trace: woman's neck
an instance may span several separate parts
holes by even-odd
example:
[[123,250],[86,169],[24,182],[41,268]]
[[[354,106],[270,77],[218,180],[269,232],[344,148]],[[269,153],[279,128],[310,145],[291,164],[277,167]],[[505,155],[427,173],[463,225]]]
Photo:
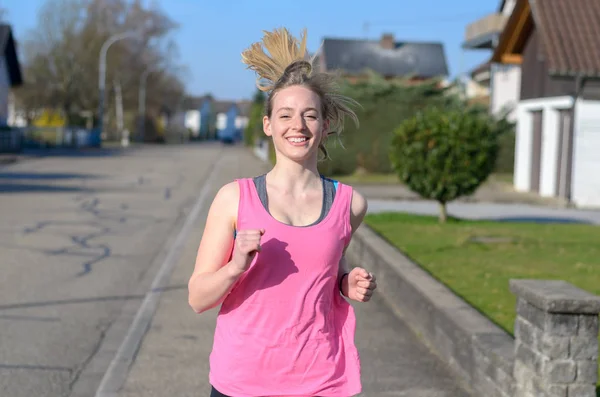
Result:
[[316,162],[310,162],[312,165],[303,164],[286,159],[282,161],[278,160],[268,175],[269,182],[287,191],[295,192],[313,188],[320,188],[320,174],[319,174]]

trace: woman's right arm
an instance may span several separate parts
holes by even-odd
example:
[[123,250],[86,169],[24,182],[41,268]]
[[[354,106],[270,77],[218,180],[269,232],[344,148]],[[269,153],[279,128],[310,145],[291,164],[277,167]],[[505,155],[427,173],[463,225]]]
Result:
[[233,265],[229,258],[234,242],[234,236],[239,198],[239,187],[236,181],[222,187],[215,197],[209,211],[201,241],[198,250],[194,270],[188,283],[189,294],[188,299],[189,304],[195,312],[201,313],[214,307],[221,303],[233,285],[243,272],[240,272],[239,267]]

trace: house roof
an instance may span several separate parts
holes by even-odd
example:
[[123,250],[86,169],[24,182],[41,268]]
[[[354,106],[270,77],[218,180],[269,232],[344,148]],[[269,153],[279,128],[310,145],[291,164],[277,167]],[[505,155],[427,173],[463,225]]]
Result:
[[358,74],[363,73],[365,69],[370,69],[385,76],[405,76],[414,75],[427,78],[444,76],[448,76],[448,69],[444,52],[443,44],[439,43],[417,42],[394,42],[394,48],[389,49],[382,47],[379,40],[342,39],[332,38],[324,38],[321,54],[324,58],[327,70],[342,70],[349,74]]
[[216,113],[226,113],[231,107],[236,106],[237,106],[235,102],[231,101],[219,101],[215,100],[212,107],[215,114]]
[[252,106],[252,101],[247,100],[237,101],[237,108],[238,106],[240,116],[243,116],[248,117],[250,113],[250,110]]
[[534,25],[539,32],[551,75],[571,75],[600,76],[600,2],[596,0],[518,0],[514,10],[506,25],[492,58],[492,62],[520,64],[522,55],[525,45]]
[[13,35],[11,26],[7,24],[0,24],[0,54],[4,55],[7,65],[11,86],[15,87],[23,84],[23,80],[20,63],[17,54],[15,41]]
[[211,95],[209,94],[202,96],[199,97],[189,96],[183,99],[183,105],[182,105],[184,109],[190,110],[194,109],[195,110],[200,109],[205,101],[210,101],[213,99]]
[[490,72],[491,66],[491,62],[490,64],[489,60],[478,65],[473,69],[471,70],[470,75],[471,77],[475,77],[477,75],[481,73],[488,72]]
[[521,64],[522,60],[521,56],[528,38],[533,28],[533,19],[531,15],[531,11],[528,0],[518,0],[500,36],[498,44],[494,50],[490,61],[494,63],[513,64]]
[[537,6],[534,10],[534,19],[542,34],[549,63],[550,73],[563,75],[582,74],[593,76],[600,76],[600,1],[596,0],[537,0]]

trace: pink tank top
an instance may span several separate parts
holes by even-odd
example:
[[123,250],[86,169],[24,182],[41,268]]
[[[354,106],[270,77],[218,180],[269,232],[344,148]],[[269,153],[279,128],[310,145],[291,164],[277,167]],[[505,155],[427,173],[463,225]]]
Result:
[[223,394],[234,397],[281,396],[313,396],[348,397],[361,393],[360,362],[354,340],[356,321],[353,307],[340,295],[337,283],[338,266],[344,249],[351,239],[350,210],[352,191],[350,186],[339,183],[330,211],[322,221],[312,226],[298,227],[279,222],[263,207],[252,179],[239,179],[240,197],[237,225],[238,230],[265,228],[261,242],[262,248],[247,271],[238,280],[224,301],[218,314],[210,363],[209,379],[212,385]]

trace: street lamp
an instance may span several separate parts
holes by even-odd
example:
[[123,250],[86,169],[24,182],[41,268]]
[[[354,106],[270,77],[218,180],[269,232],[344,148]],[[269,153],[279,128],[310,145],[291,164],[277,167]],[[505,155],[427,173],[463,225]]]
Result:
[[107,52],[110,46],[117,41],[123,39],[138,36],[138,33],[130,31],[131,32],[125,32],[113,35],[106,40],[103,45],[100,52],[99,69],[99,99],[98,118],[98,122],[100,134],[102,134],[103,126],[104,109],[105,91],[106,65]]
[[141,141],[144,142],[145,134],[145,120],[146,118],[145,113],[146,81],[149,74],[153,69],[149,66],[142,74],[140,78],[140,82],[138,100],[138,112],[140,119],[140,129]]

